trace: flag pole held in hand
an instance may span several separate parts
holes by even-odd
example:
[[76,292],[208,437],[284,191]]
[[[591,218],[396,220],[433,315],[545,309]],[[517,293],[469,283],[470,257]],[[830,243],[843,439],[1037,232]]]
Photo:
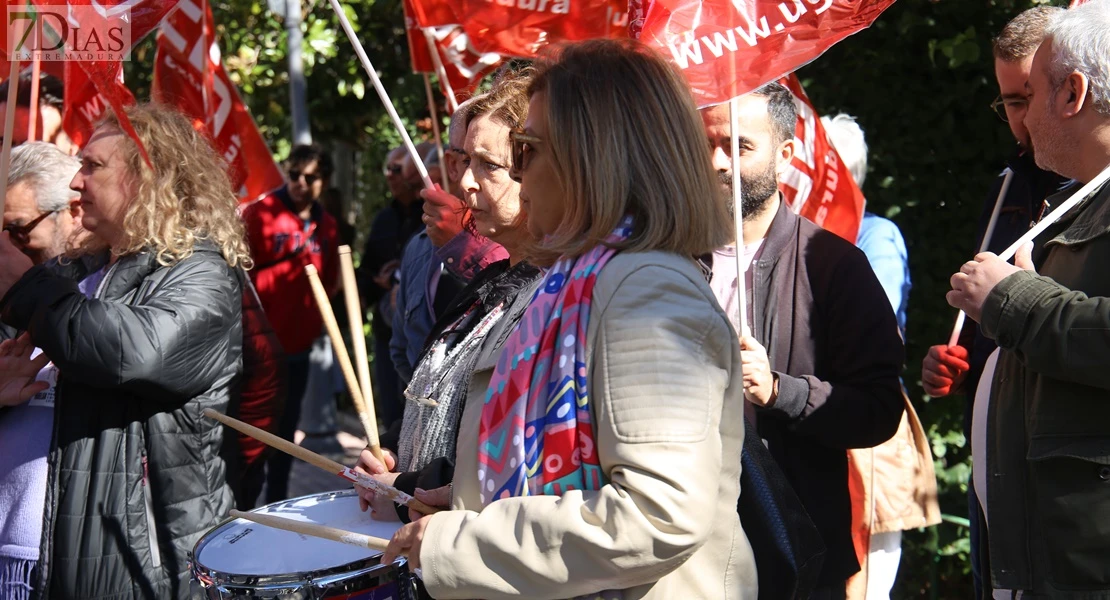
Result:
[[[1058,221],[1074,207],[1086,200],[1088,196],[1104,184],[1110,177],[1110,165],[1106,165],[1102,171],[1089,182],[1083,186],[1064,202],[1001,253],[998,257],[1004,261],[1009,261],[1021,247],[1032,241],[1049,227]],[[954,329],[952,338],[950,338],[950,346],[956,344],[952,340],[958,338],[960,332]],[[958,316],[957,325],[962,327],[963,313]]]
[[[1014,174],[1011,169],[1007,169],[999,193],[997,197],[986,229],[978,251],[980,253],[985,252],[989,246],[1004,200],[1009,188]],[[950,337],[948,346],[951,347],[957,345],[966,319],[966,314],[961,310],[958,314],[955,324]]]

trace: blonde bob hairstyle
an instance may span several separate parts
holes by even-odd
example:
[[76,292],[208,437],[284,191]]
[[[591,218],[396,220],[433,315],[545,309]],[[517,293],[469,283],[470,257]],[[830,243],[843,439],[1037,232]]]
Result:
[[718,178],[712,166],[703,124],[684,79],[661,55],[634,40],[593,40],[562,46],[538,60],[529,95],[543,94],[546,101],[546,123],[554,170],[566,188],[565,213],[560,227],[534,250],[536,264],[549,265],[560,255],[577,256],[603,241],[628,213],[634,218],[632,235],[618,247],[626,251],[662,250],[688,256],[705,254],[729,243],[734,236]]
[[[252,265],[245,238],[245,230],[236,212],[238,201],[232,190],[226,164],[205,137],[194,128],[190,120],[176,110],[151,103],[128,107],[125,112],[147,152],[153,167],[148,166],[133,139],[126,135],[121,136],[121,152],[136,192],[125,213],[122,227],[125,237],[122,245],[112,250],[122,256],[145,250],[154,252],[160,265],[169,266],[190,256],[199,241],[205,240],[217,245],[229,266],[249,269]],[[112,128],[122,131],[117,117],[110,113],[98,124],[97,129]]]

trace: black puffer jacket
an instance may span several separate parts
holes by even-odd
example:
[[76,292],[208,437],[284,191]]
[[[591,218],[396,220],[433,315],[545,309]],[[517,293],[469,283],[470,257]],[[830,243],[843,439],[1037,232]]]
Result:
[[205,407],[224,411],[241,372],[241,290],[235,274],[214,247],[200,247],[193,255],[169,268],[159,265],[150,252],[127,256],[111,266],[91,301],[78,290],[77,282],[87,270],[78,264],[33,267],[0,301],[3,322],[30,331],[32,339],[59,367],[53,440],[48,458],[49,474],[40,571],[34,592],[51,600],[80,599],[182,598],[188,596],[187,553],[201,536],[229,512],[233,497],[225,482],[225,466],[219,455],[223,432],[219,424],[200,415]]

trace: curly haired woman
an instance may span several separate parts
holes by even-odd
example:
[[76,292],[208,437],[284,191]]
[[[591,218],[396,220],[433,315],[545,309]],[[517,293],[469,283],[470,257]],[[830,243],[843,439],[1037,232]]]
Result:
[[32,584],[34,595],[52,598],[187,598],[187,553],[199,537],[228,513],[233,501],[219,454],[223,436],[218,424],[200,417],[205,407],[223,411],[241,376],[241,289],[235,270],[250,263],[233,195],[222,160],[185,117],[165,108],[148,105],[129,108],[127,114],[149,156],[149,162],[113,116],[99,125],[82,153],[82,166],[70,186],[81,194],[82,226],[92,234],[80,258],[33,267],[4,236],[0,236],[0,314],[6,324],[27,331],[34,346],[42,349],[56,368],[54,433],[48,457],[47,495],[40,560]]

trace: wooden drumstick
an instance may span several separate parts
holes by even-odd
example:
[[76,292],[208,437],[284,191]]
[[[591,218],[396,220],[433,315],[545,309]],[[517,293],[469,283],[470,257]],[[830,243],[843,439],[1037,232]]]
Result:
[[359,407],[356,403],[356,410],[366,413],[368,422],[374,426],[374,435],[369,441],[370,452],[384,465],[381,449],[378,445],[379,434],[377,428],[376,414],[363,323],[363,312],[358,292],[350,246],[343,245],[338,248],[345,301],[357,369],[358,379],[365,405]]
[[384,551],[390,541],[385,539],[323,525],[299,521],[273,515],[240,511],[232,509],[229,514],[235,518],[240,518],[273,528],[375,550]]
[[375,479],[282,438],[234,418],[208,408],[203,411],[204,416],[214,419],[240,432],[316,467],[363,487],[371,489],[376,493],[383,495],[392,501],[418,511],[426,515],[441,511],[443,509],[432,507],[397,489],[380,482]]
[[313,264],[305,265],[305,272],[307,276],[334,350],[360,420],[366,433],[369,447],[373,455],[384,465],[385,463],[380,446],[376,418],[367,408],[348,353],[325,290],[320,280],[318,272]]

